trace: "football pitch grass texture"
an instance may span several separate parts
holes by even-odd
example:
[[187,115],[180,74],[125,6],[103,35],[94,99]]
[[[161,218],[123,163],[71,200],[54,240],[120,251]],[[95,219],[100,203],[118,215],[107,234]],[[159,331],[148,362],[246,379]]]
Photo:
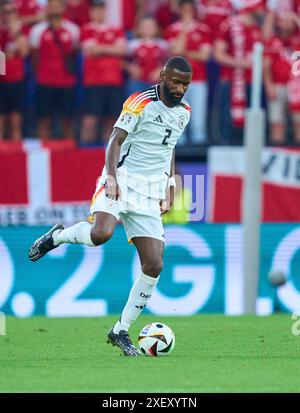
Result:
[[112,316],[101,318],[52,319],[44,317],[36,317],[25,319],[7,317],[7,336],[0,336],[0,392],[179,392],[300,392],[300,336],[292,336],[291,329],[293,322],[290,315],[276,315],[268,317],[227,317],[220,315],[200,315],[189,317],[166,317],[149,315],[140,317],[129,332],[135,344],[139,332],[144,325],[154,321],[159,321],[167,324],[175,331],[176,345],[172,354],[165,357],[145,357],[127,358],[120,355],[120,350],[106,343],[106,334],[118,317]]

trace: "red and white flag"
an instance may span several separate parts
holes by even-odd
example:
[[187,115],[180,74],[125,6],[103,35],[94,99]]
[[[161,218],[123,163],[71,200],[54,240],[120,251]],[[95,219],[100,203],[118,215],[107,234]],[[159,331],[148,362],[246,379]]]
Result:
[[104,163],[104,150],[86,149],[80,150],[76,149],[56,151],[40,148],[35,148],[14,153],[0,153],[0,225],[23,225],[53,224],[60,219],[68,225],[85,218],[89,215],[89,205],[94,192],[97,178],[101,174]]
[[[300,222],[300,150],[275,148],[264,148],[262,155],[262,220],[264,222]],[[209,150],[209,166],[210,182],[209,189],[210,193],[209,198],[209,219],[211,222],[226,223],[237,223],[241,221],[242,205],[243,178],[245,171],[245,152],[243,148],[237,147],[214,147]]]

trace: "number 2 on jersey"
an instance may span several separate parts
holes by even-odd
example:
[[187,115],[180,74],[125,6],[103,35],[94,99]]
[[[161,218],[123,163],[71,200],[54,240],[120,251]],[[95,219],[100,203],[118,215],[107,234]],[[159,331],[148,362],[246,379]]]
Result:
[[162,142],[163,145],[168,145],[168,140],[170,137],[172,133],[172,130],[168,129],[166,129],[165,132],[166,133]]

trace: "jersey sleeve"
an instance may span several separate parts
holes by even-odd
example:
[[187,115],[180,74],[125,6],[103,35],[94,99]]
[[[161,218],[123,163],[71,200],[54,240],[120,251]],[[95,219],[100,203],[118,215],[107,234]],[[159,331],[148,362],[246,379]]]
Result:
[[183,133],[190,121],[191,117],[191,108],[187,101],[183,100],[181,103],[181,106],[185,109],[184,114],[180,116],[180,128],[182,129],[182,133]]
[[72,45],[74,49],[79,47],[80,39],[80,30],[78,26],[77,28],[77,25],[70,22],[66,20],[64,23],[64,26],[69,33],[70,33],[72,40]]
[[202,36],[203,36],[202,45],[207,45],[211,46],[212,44],[212,33],[210,27],[207,25],[202,24],[201,28]]
[[191,108],[187,113],[186,118],[186,120],[184,128],[185,130],[188,125],[190,121],[191,117]]
[[229,27],[230,29],[229,23],[229,19],[226,19],[226,20],[222,22],[216,34],[216,40],[221,40],[227,43],[228,45],[229,41]]
[[129,97],[125,102],[121,113],[119,117],[114,126],[124,130],[129,134],[134,131],[141,117],[143,111],[145,107],[151,100],[146,97],[144,93],[137,92]]
[[43,22],[42,22],[33,26],[29,34],[29,45],[33,48],[39,48],[41,41],[42,36],[47,27],[47,25]]

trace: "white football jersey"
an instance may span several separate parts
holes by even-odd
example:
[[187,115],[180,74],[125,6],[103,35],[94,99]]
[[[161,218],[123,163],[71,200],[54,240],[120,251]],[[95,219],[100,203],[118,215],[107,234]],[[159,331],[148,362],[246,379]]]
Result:
[[182,134],[190,119],[191,108],[186,101],[182,100],[180,104],[171,108],[166,106],[160,99],[160,85],[155,85],[143,93],[138,92],[130,96],[124,103],[122,112],[114,126],[122,129],[129,133],[122,146],[117,171],[117,179],[136,191],[151,198],[156,198],[161,199],[165,198],[165,194],[168,177],[170,174],[171,162],[174,148],[178,140]]

